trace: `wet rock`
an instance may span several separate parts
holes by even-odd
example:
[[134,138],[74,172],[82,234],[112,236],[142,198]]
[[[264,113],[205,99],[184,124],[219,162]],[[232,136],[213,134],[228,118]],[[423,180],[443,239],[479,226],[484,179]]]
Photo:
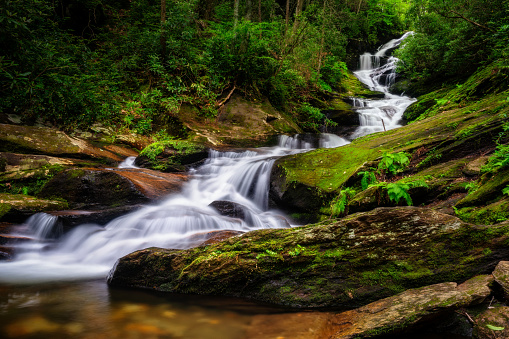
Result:
[[388,298],[382,299],[357,309],[340,313],[331,318],[332,326],[338,329],[330,338],[337,339],[368,338],[391,333],[414,325],[424,320],[428,320],[433,317],[438,317],[459,308],[477,304],[483,301],[490,293],[489,285],[493,279],[491,276],[480,276],[472,279],[459,286],[455,283],[451,282],[442,283],[409,290]]
[[238,218],[242,220],[245,220],[245,213],[244,211],[245,207],[237,203],[229,201],[215,201],[208,205],[214,208],[222,215],[234,218]]
[[11,259],[11,255],[8,253],[0,250],[0,261],[2,260],[6,260]]
[[178,191],[185,180],[185,176],[166,174],[148,170],[124,169],[69,169],[55,176],[44,186],[39,194],[41,198],[52,197],[58,197],[66,200],[72,209],[107,209],[120,206],[139,204],[158,199],[168,194]]
[[504,305],[498,305],[493,308],[489,309],[478,315],[475,319],[475,324],[473,334],[473,338],[478,339],[502,339],[509,338],[509,307]]
[[[368,302],[393,295],[398,291],[441,282],[464,280],[477,274],[491,272],[501,257],[509,255],[509,249],[505,244],[505,232],[509,231],[509,225],[494,227],[475,226],[462,222],[458,218],[427,209],[412,207],[379,208],[369,212],[356,214],[340,220],[331,220],[319,224],[287,229],[254,231],[210,246],[180,251],[153,248],[135,252],[120,259],[110,281],[111,285],[148,288],[164,291],[246,297],[283,305],[318,307],[331,306],[352,307],[364,305]],[[470,293],[469,297],[472,302],[483,298],[483,294]]]
[[505,296],[506,299],[509,299],[509,261],[500,261],[493,272],[493,275],[497,283],[501,286],[502,286]]
[[51,211],[47,213],[58,217],[58,222],[62,225],[64,232],[65,232],[75,227],[86,223],[91,224],[105,225],[116,218],[139,209],[142,205],[130,205],[126,206],[122,206],[106,209],[86,211],[84,210],[73,210]]

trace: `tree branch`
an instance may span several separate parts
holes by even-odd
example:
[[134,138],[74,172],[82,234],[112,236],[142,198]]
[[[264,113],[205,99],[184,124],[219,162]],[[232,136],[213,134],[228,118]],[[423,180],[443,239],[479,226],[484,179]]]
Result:
[[483,25],[472,20],[466,17],[460,13],[456,11],[451,9],[449,12],[454,14],[457,16],[449,16],[442,14],[443,17],[454,19],[462,19],[484,30],[486,30],[495,33],[496,31],[487,26]]

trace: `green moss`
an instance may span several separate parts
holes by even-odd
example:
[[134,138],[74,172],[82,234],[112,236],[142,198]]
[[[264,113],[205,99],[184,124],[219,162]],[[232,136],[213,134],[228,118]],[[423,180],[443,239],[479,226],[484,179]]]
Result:
[[4,203],[0,203],[0,219],[11,210],[12,206],[10,204]]

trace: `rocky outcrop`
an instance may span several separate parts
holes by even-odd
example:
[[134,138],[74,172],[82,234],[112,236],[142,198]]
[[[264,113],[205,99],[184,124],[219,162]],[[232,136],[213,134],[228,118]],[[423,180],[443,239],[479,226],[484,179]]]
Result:
[[45,212],[66,209],[68,208],[68,204],[64,201],[51,199],[40,199],[30,196],[18,194],[10,194],[0,193],[0,221],[23,222],[31,215],[38,212]]
[[349,311],[343,312],[332,317],[330,321],[335,333],[329,338],[338,339],[369,338],[400,331],[405,328],[410,327],[424,320],[428,321],[434,317],[438,317],[461,307],[467,307],[481,303],[491,292],[489,285],[494,279],[491,275],[475,277],[458,286],[455,282],[447,282],[408,290],[394,296],[379,300],[362,307]]
[[406,289],[442,282],[463,280],[480,273],[490,273],[501,258],[509,254],[509,250],[505,245],[509,224],[496,227],[475,226],[463,222],[455,217],[426,209],[410,207],[379,208],[369,212],[356,214],[346,218],[298,228],[278,230],[260,230],[229,239],[217,244],[183,251],[152,248],[135,252],[120,259],[109,281],[111,285],[147,288],[171,292],[224,295],[246,297],[283,305],[315,307],[332,306],[359,306],[371,301],[392,295]]
[[158,199],[168,194],[179,190],[186,177],[181,175],[161,173],[149,170],[123,169],[69,169],[55,176],[44,186],[39,194],[41,198],[56,197],[66,200],[71,209],[104,209],[121,206],[138,204]]
[[77,158],[102,159],[113,164],[120,161],[124,158],[111,151],[97,147],[82,139],[71,137],[60,131],[44,127],[34,127],[4,124],[0,124],[0,151],[20,153],[70,157]]

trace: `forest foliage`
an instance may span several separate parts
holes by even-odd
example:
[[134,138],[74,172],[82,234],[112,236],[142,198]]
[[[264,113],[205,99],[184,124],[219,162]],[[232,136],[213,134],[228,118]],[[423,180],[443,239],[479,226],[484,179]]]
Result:
[[152,134],[170,120],[178,117],[181,105],[188,104],[197,108],[196,119],[213,119],[226,96],[234,91],[248,98],[257,99],[266,96],[276,108],[293,114],[304,129],[316,128],[323,100],[333,91],[340,90],[348,69],[356,68],[357,56],[410,29],[417,31],[399,53],[401,71],[413,80],[432,81],[443,75],[453,78],[470,74],[480,65],[494,58],[507,58],[509,27],[507,23],[508,4],[506,0],[360,0],[162,0],[0,0],[0,112],[20,114],[24,123],[33,124],[38,120],[68,130],[88,127],[97,122],[111,125],[118,131],[126,130],[141,134]]
[[197,118],[214,118],[222,99],[233,90],[248,98],[268,97],[274,107],[294,113],[304,126],[315,117],[306,115],[315,98],[337,88],[346,74],[348,54],[355,55],[401,33],[404,29],[402,16],[407,4],[403,1],[343,0],[307,1],[300,0],[284,1],[268,0],[252,1],[192,0],[188,1],[120,0],[0,0],[0,44],[2,48],[0,59],[0,112],[20,114],[24,122],[30,124],[38,119],[65,129],[85,128],[98,121],[141,134],[150,134],[170,117],[176,117],[182,103],[190,104],[197,108]]

